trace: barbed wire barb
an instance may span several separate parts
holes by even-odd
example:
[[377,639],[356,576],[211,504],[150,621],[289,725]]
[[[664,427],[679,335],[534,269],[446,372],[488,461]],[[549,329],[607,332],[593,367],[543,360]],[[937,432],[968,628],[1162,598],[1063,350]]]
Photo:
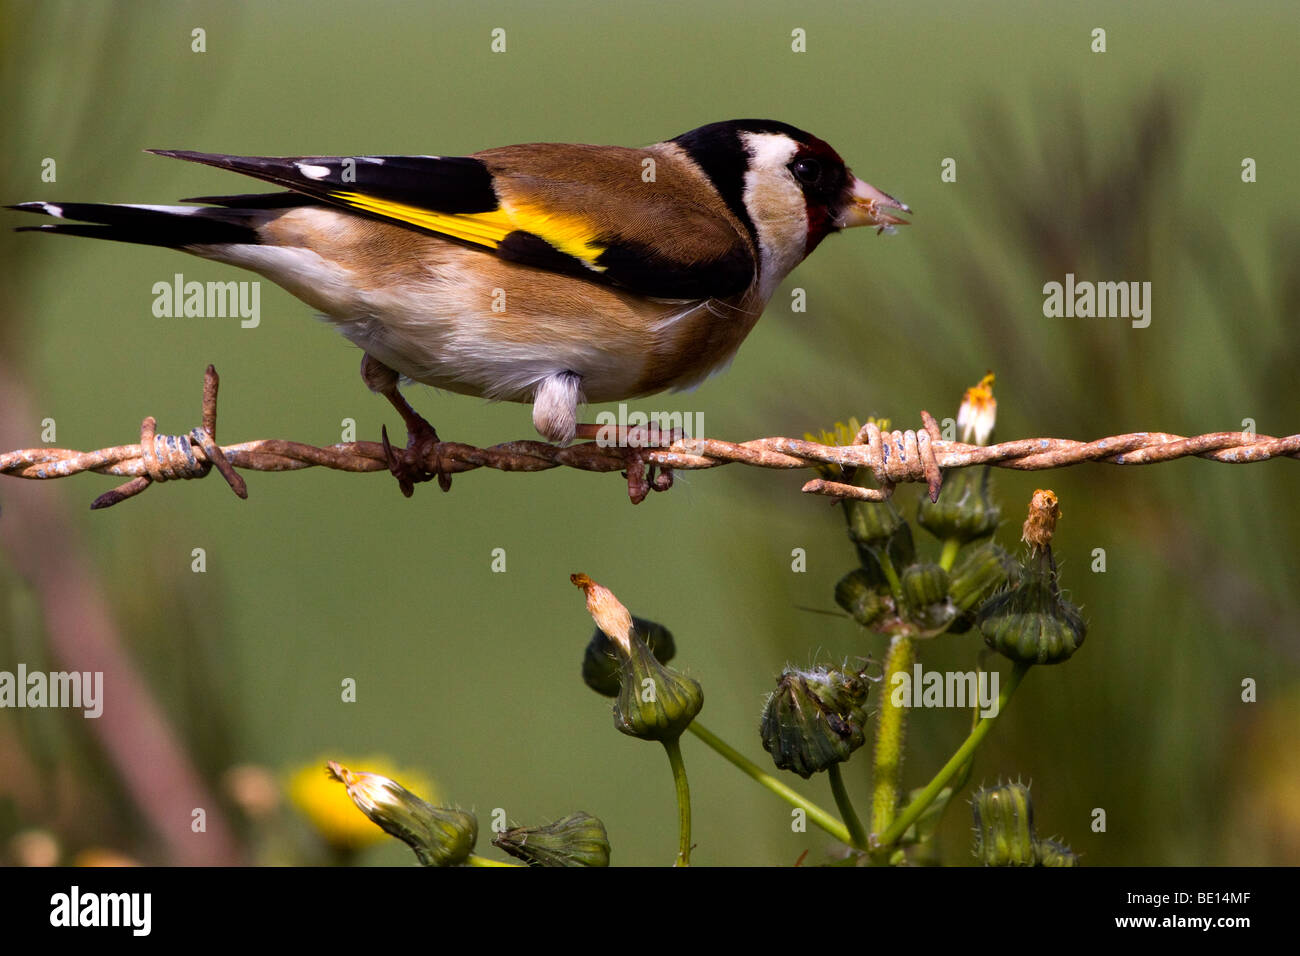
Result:
[[[868,469],[876,480],[874,488],[824,477],[805,482],[802,492],[842,499],[885,500],[901,482],[924,482],[933,501],[940,495],[943,471],[984,464],[1016,470],[1052,469],[1088,462],[1139,466],[1193,456],[1236,465],[1281,457],[1300,458],[1300,434],[1278,438],[1246,432],[1218,432],[1189,437],[1159,432],[1138,432],[1085,442],[1052,438],[1021,439],[982,447],[944,439],[935,418],[922,410],[922,429],[884,432],[872,422],[863,427],[849,446],[825,445],[808,440],[774,437],[736,443],[715,439],[673,436],[669,445],[607,444],[598,440],[564,447],[526,439],[483,448],[455,442],[441,442],[431,448],[424,463],[430,474],[454,474],[486,467],[504,471],[536,472],[562,467],[595,472],[624,472],[633,504],[643,499],[650,490],[667,490],[673,470],[700,470],[731,464],[786,470],[838,466],[845,478],[858,469]],[[204,378],[202,424],[185,435],[158,435],[153,416],[142,421],[139,442],[86,452],[42,447],[0,453],[0,474],[29,479],[54,479],[90,471],[130,479],[94,500],[92,509],[108,508],[164,481],[203,478],[215,467],[239,498],[247,498],[247,485],[236,469],[272,472],[318,467],[347,472],[388,472],[388,465],[382,443],[361,441],[321,447],[279,439],[264,439],[223,446],[216,444],[218,375],[210,364]]]

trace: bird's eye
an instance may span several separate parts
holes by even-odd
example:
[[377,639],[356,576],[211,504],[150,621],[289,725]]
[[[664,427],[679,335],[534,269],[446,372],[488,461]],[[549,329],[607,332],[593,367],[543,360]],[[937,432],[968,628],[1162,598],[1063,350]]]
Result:
[[816,159],[805,157],[794,162],[790,167],[795,177],[805,185],[813,185],[820,177],[822,172],[820,163]]

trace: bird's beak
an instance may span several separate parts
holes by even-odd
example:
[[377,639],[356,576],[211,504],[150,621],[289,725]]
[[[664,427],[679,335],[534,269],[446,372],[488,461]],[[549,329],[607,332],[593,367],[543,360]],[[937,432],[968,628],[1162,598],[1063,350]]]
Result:
[[840,228],[847,228],[857,226],[875,226],[883,229],[891,226],[908,224],[908,221],[897,217],[886,211],[891,209],[911,213],[909,207],[865,182],[855,176],[849,188],[849,201],[834,223]]

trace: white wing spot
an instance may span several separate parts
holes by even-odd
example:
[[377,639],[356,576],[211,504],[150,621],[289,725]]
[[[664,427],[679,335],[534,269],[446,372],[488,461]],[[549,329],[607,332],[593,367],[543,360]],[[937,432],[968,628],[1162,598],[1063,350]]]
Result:
[[169,206],[161,205],[133,204],[116,204],[126,208],[130,208],[179,215],[193,215],[202,212],[204,207]]
[[330,169],[325,166],[296,162],[295,167],[307,178],[315,180],[320,180],[325,178],[330,174]]

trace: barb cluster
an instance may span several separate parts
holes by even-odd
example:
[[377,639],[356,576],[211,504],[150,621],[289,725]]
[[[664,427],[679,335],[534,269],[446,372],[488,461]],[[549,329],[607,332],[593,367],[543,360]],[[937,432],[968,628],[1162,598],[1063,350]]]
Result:
[[[1090,461],[1124,465],[1149,464],[1192,456],[1238,465],[1280,457],[1300,458],[1300,434],[1277,438],[1245,432],[1219,432],[1187,437],[1159,432],[1139,432],[1086,442],[1051,438],[1024,439],[983,446],[944,440],[933,417],[922,411],[923,429],[884,432],[871,422],[859,431],[853,445],[837,446],[778,436],[737,443],[713,439],[684,438],[658,448],[607,446],[594,442],[562,447],[539,441],[513,441],[484,448],[453,442],[440,442],[427,453],[428,471],[449,475],[485,467],[505,471],[543,471],[562,466],[593,472],[625,471],[634,503],[644,497],[647,483],[642,468],[698,470],[734,463],[774,469],[800,469],[827,465],[869,470],[877,481],[875,489],[820,477],[805,483],[802,492],[840,498],[883,501],[902,482],[926,482],[932,500],[937,500],[944,470],[984,464],[1019,470],[1051,469]],[[209,365],[205,375],[202,425],[183,436],[158,435],[152,416],[142,422],[139,442],[86,452],[52,448],[30,448],[0,454],[0,474],[32,479],[59,478],[88,471],[126,477],[130,480],[95,499],[92,509],[108,507],[136,495],[155,482],[205,477],[214,466],[240,498],[247,497],[246,485],[236,470],[289,471],[318,466],[348,472],[388,471],[383,445],[377,442],[351,442],[322,447],[278,439],[264,439],[223,446],[216,445],[217,372]]]

